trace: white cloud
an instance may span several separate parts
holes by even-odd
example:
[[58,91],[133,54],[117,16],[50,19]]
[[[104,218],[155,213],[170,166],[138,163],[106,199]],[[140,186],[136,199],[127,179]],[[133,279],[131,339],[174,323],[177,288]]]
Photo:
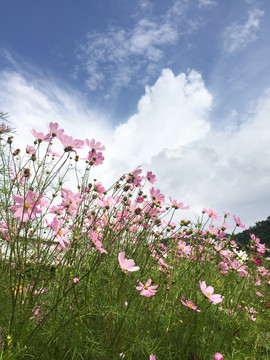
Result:
[[231,53],[236,52],[243,49],[251,42],[257,40],[257,33],[256,33],[259,28],[260,20],[264,14],[263,10],[255,9],[249,12],[249,17],[246,23],[243,24],[235,23],[225,29],[224,34],[224,45],[226,50]]
[[34,128],[38,130],[46,132],[49,122],[59,122],[66,130],[66,132],[72,134],[73,137],[91,137],[98,136],[100,140],[105,142],[109,138],[110,128],[104,115],[92,109],[89,109],[80,96],[73,91],[70,90],[66,84],[62,84],[65,90],[57,85],[53,80],[45,79],[40,73],[38,77],[32,75],[9,71],[2,71],[0,74],[1,79],[0,86],[0,101],[2,111],[8,112],[11,125],[15,124],[17,133],[21,136],[17,139],[26,146],[26,142],[34,140],[30,134],[30,129]]
[[270,141],[269,116],[270,110],[270,91],[259,101],[252,114],[240,117],[243,121],[235,126],[231,125],[218,133],[210,127],[209,119],[212,97],[199,74],[195,71],[185,74],[174,75],[171,70],[165,68],[154,85],[148,87],[138,103],[137,113],[113,130],[101,114],[94,111],[72,90],[68,88],[64,90],[52,81],[39,77],[39,79],[29,75],[6,71],[1,73],[0,94],[1,110],[9,113],[10,119],[15,123],[21,144],[25,145],[33,140],[28,130],[34,128],[40,131],[46,131],[46,126],[50,121],[54,122],[58,121],[68,134],[78,138],[94,137],[106,145],[105,160],[104,166],[96,169],[93,176],[109,184],[124,172],[132,171],[140,163],[145,171],[152,170],[157,176],[156,187],[166,194],[191,206],[192,210],[199,214],[203,207],[212,208],[217,212],[228,211],[239,216],[246,225],[251,225],[255,221],[263,219],[269,215],[270,193],[269,185],[270,181]]
[[203,207],[213,208],[221,215],[223,210],[240,216],[243,222],[250,225],[259,220],[265,219],[270,213],[270,164],[268,160],[270,156],[270,132],[269,123],[270,101],[270,90],[258,103],[252,115],[247,115],[245,121],[236,127],[231,127],[221,132],[211,131],[202,139],[193,144],[189,144],[172,151],[163,151],[152,159],[151,168],[160,174],[162,190],[167,194],[172,188],[179,200],[189,203],[192,209],[199,214]]
[[205,117],[211,106],[211,96],[205,87],[201,77],[197,72],[193,71],[186,75],[182,73],[176,77],[170,69],[164,69],[160,77],[152,87],[147,86],[145,90],[145,95],[139,100],[137,113],[130,117],[127,122],[117,127],[114,134],[115,147],[117,150],[117,157],[134,167],[143,162],[150,162],[152,157],[164,149],[174,149],[199,139],[204,136],[210,129],[209,123],[206,122]]

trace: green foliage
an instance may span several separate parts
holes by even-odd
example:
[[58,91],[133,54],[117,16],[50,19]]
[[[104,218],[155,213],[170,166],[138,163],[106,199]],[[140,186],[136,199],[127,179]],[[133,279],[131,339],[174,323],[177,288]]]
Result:
[[245,246],[245,245],[249,244],[250,240],[250,234],[253,234],[261,240],[261,243],[265,243],[265,244],[269,249],[270,247],[270,216],[268,216],[266,220],[255,222],[257,223],[253,226],[249,227],[249,229],[239,233],[233,235],[233,239],[236,241],[240,244]]

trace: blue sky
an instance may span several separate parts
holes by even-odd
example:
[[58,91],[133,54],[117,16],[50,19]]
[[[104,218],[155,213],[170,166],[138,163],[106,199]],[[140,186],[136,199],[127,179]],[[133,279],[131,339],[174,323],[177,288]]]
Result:
[[55,121],[78,136],[98,137],[107,145],[108,153],[104,173],[110,173],[112,178],[141,164],[145,170],[154,170],[159,180],[157,184],[166,194],[188,203],[197,214],[203,206],[236,213],[249,225],[270,215],[270,161],[270,122],[268,118],[270,103],[270,2],[266,0],[128,0],[72,1],[0,0],[0,109],[8,113],[18,132],[27,138],[25,128],[34,127],[44,131],[48,122]]

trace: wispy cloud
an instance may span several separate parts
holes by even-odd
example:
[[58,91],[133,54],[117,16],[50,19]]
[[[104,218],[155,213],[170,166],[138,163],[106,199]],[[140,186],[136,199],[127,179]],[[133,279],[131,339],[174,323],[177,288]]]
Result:
[[199,0],[199,5],[200,7],[205,6],[214,5],[217,3],[213,0]]
[[264,14],[264,11],[257,9],[253,9],[255,10],[249,11],[249,17],[245,24],[235,23],[227,27],[224,32],[224,45],[226,50],[231,53],[239,51],[243,49],[251,42],[257,40],[257,31],[258,31],[261,18]]
[[[150,76],[157,76],[157,70],[161,70],[161,64],[164,59],[165,52],[168,48],[176,43],[179,37],[177,25],[184,8],[183,3],[176,0],[164,15],[158,17],[142,14],[140,18],[135,21],[134,25],[128,28],[123,28],[115,26],[111,26],[103,32],[88,32],[86,41],[77,49],[77,57],[78,63],[74,75],[81,71],[87,73],[87,78],[86,83],[90,90],[102,89],[105,85],[110,87],[112,92],[122,87],[128,86],[134,80],[138,82]],[[140,1],[140,7],[149,10],[150,5],[148,1]]]

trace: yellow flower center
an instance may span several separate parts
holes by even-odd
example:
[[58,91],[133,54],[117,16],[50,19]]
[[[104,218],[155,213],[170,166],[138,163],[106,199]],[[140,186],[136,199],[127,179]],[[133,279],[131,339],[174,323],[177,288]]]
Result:
[[58,232],[58,233],[61,237],[62,234],[62,232],[61,228]]
[[208,292],[206,292],[206,296],[209,297],[210,295],[210,293]]
[[193,307],[193,304],[191,303],[188,304],[189,307]]
[[148,290],[148,286],[144,286],[144,289],[147,290]]
[[30,205],[26,203],[24,206],[25,209],[27,209],[31,206]]

